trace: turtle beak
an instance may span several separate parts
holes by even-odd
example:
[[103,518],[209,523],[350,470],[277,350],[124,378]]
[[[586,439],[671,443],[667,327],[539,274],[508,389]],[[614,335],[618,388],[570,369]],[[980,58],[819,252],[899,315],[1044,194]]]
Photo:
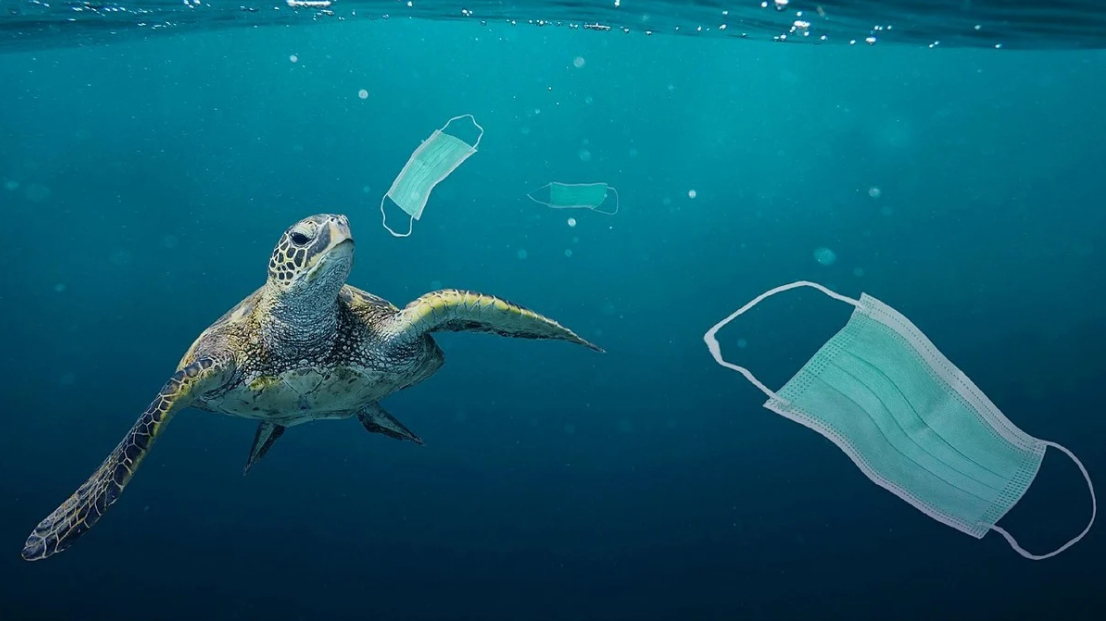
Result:
[[326,225],[328,229],[331,247],[328,251],[328,255],[333,255],[333,258],[345,257],[353,255],[354,242],[347,218],[343,215],[336,215],[328,219]]

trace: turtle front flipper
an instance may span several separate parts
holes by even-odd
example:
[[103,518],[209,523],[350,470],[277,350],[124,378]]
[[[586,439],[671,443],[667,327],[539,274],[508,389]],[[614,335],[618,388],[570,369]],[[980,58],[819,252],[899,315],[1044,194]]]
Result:
[[195,361],[174,374],[119,444],[87,481],[37,526],[27,540],[21,555],[27,561],[41,560],[63,551],[94,525],[117,499],[170,419],[189,404],[195,396],[219,387],[228,375],[232,364],[228,361],[203,358]]
[[552,320],[530,310],[497,297],[463,290],[446,289],[422,295],[393,316],[383,327],[388,340],[398,346],[414,342],[428,332],[451,331],[488,332],[511,338],[564,340],[585,346],[600,353],[604,351]]

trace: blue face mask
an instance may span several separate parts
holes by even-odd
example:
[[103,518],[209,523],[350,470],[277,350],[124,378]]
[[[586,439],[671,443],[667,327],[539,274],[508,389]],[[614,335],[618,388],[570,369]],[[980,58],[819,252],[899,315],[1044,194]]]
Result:
[[[618,213],[620,200],[617,190],[603,182],[591,183],[570,183],[552,182],[526,195],[533,201],[551,208],[560,209],[586,209],[606,215],[614,215]],[[606,202],[609,194],[613,194],[614,200],[613,208],[609,207],[600,209]],[[549,196],[548,200],[543,200],[534,194],[544,194],[547,189]]]
[[[836,294],[817,284],[803,281],[781,286],[764,293],[710,329],[703,338],[718,364],[739,372],[770,398],[763,406],[822,434],[842,449],[869,478],[934,519],[980,539],[991,529],[1001,534],[1019,554],[1037,561],[1059,554],[1082,539],[1091,528],[1097,509],[1091,479],[1081,462],[1065,447],[1027,435],[1008,420],[965,374],[952,364],[907,317],[865,293],[858,301]],[[832,298],[856,306],[849,320],[777,394],[763,385],[747,369],[724,361],[715,334],[725,325],[769,296],[802,286],[814,287]],[[1092,508],[1090,524],[1076,537],[1050,554],[1034,555],[1024,550],[997,522],[1020,500],[1035,478],[1048,446],[1055,448],[1073,459],[1086,479],[1091,494]]]
[[[395,237],[408,237],[413,229],[413,222],[420,219],[433,189],[478,150],[484,131],[470,113],[451,118],[443,127],[434,131],[413,153],[381,201],[380,207],[383,227]],[[451,122],[467,117],[479,131],[478,139],[471,145],[445,131]],[[406,233],[398,233],[388,225],[385,203],[389,200],[400,207],[409,217],[409,227]]]

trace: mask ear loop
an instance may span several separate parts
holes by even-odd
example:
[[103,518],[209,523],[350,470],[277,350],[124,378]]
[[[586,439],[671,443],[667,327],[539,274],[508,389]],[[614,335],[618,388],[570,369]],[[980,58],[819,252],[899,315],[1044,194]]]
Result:
[[850,304],[858,308],[862,308],[860,302],[834,292],[819,284],[808,281],[798,281],[776,287],[761,294],[715,325],[706,332],[703,338],[712,356],[719,365],[741,373],[746,379],[770,398],[785,406],[791,405],[789,401],[781,397],[758,380],[747,368],[727,362],[723,359],[718,341],[715,336],[720,329],[767,298],[782,292],[801,287],[811,287],[818,290],[833,299]]
[[1027,551],[1019,545],[1011,534],[1003,528],[992,524],[990,528],[1003,536],[1011,547],[1020,555],[1031,560],[1044,560],[1058,555],[1077,543],[1087,534],[1093,525],[1097,511],[1096,499],[1092,482],[1086,469],[1079,459],[1068,449],[1056,443],[1048,441],[1043,441],[1045,445],[1055,448],[1067,455],[1077,466],[1086,480],[1090,494],[1092,505],[1092,511],[1090,521],[1081,533],[1053,552],[1041,555],[1036,555]]
[[[413,231],[414,216],[409,217],[409,227],[407,232],[402,234],[396,232],[387,225],[384,204],[393,189],[406,170],[407,166],[406,164],[398,176],[391,189],[382,198],[380,204],[380,211],[382,215],[382,226],[391,234],[395,237],[404,238],[410,236]],[[454,121],[464,118],[469,118],[473,124],[480,132],[478,138],[472,146],[473,152],[477,151],[485,132],[484,128],[478,123],[472,114],[463,114],[451,118],[440,128],[436,130],[427,141],[431,140],[435,137],[437,133],[444,133],[444,130]],[[415,158],[413,153],[407,164]],[[447,175],[452,173],[452,169]]]
[[380,209],[382,216],[382,225],[392,236],[399,238],[404,238],[410,236],[413,231],[413,225],[414,217],[409,217],[409,227],[406,233],[398,233],[389,227],[386,222],[386,214],[384,208],[384,204],[388,197],[386,194],[382,199],[380,205]]
[[617,191],[614,187],[608,185],[607,187],[608,191],[613,192],[615,197],[615,208],[613,212],[610,212],[599,210],[597,206],[591,210],[604,215],[613,216],[617,214],[619,210],[620,206],[620,199],[619,195]]

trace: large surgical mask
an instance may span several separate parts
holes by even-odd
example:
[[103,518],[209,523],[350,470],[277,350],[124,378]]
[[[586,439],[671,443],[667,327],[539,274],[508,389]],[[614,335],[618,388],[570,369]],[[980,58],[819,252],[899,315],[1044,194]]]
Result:
[[[739,372],[769,397],[764,407],[820,433],[842,449],[870,479],[934,519],[979,539],[992,529],[1001,534],[1018,554],[1037,561],[1063,552],[1088,534],[1097,512],[1093,486],[1085,468],[1072,453],[1060,445],[1032,437],[1015,426],[962,371],[952,364],[914,324],[896,310],[865,294],[858,300],[842,296],[814,283],[802,281],[778,287],[759,296],[710,329],[703,337],[713,357],[720,365]],[[831,338],[778,393],[769,389],[743,367],[724,361],[715,334],[725,325],[769,296],[802,286],[813,287],[832,298],[856,307],[845,327]],[[1086,478],[1092,501],[1091,521],[1079,535],[1052,553],[1038,555],[1027,552],[997,522],[1022,498],[1037,474],[1047,447],[1053,447],[1072,459]]]

